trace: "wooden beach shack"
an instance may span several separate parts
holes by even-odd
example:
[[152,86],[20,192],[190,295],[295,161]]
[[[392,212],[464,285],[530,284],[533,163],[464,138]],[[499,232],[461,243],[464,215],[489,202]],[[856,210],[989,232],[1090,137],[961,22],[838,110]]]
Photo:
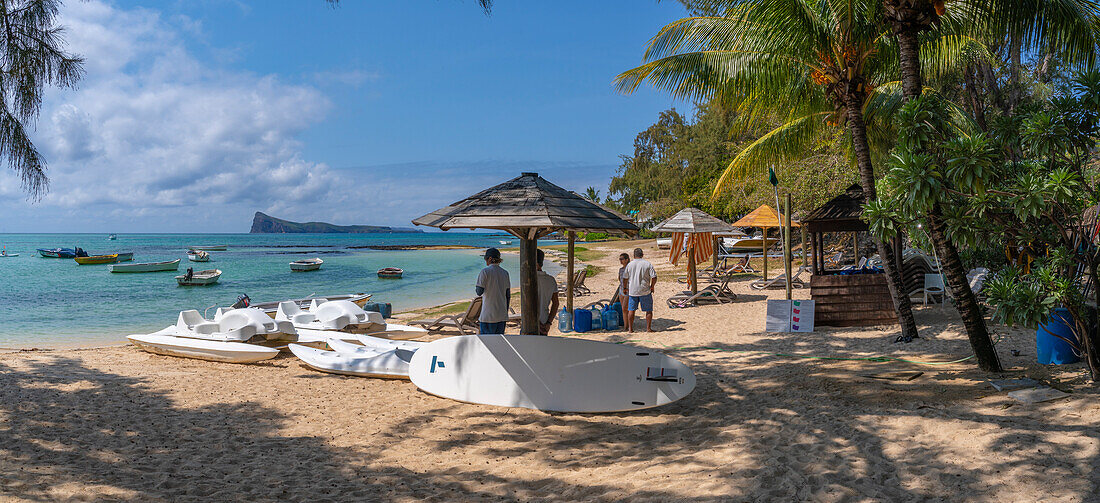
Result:
[[[809,234],[812,258],[811,297],[815,302],[815,326],[865,326],[894,324],[898,322],[885,274],[852,274],[835,265],[827,266],[825,258],[824,239],[826,234],[833,233],[857,234],[869,231],[869,225],[861,219],[863,199],[863,191],[859,185],[853,184],[844,192],[806,215],[802,222]],[[893,248],[900,265],[900,235],[895,241]]]
[[520,239],[521,334],[538,334],[538,311],[536,261],[537,239],[556,232],[569,232],[569,247],[566,307],[572,310],[573,231],[610,233],[630,236],[637,235],[638,228],[619,214],[581,197],[542,178],[536,173],[531,172],[484,190],[467,198],[413,220],[413,224],[436,227],[446,231],[453,228],[474,229],[479,228],[505,231]]

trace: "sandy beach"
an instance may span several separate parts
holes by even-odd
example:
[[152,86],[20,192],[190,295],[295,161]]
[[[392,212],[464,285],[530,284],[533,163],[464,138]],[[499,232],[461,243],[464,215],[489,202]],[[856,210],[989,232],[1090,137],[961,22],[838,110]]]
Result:
[[[131,346],[0,353],[0,501],[538,501],[542,500],[723,501],[1100,501],[1100,396],[1080,364],[1055,367],[1036,365],[1034,332],[997,326],[998,352],[1008,371],[994,376],[978,371],[972,360],[942,365],[802,358],[774,354],[856,358],[891,356],[923,362],[951,362],[971,354],[955,310],[921,306],[916,312],[922,338],[909,344],[895,344],[896,327],[834,329],[798,334],[764,332],[764,299],[783,297],[783,290],[753,291],[747,277],[730,285],[740,298],[733,304],[672,310],[663,300],[685,288],[673,280],[684,269],[667,264],[667,252],[640,242],[659,271],[654,333],[595,332],[571,336],[658,348],[692,366],[699,380],[693,395],[668,406],[634,413],[595,415],[558,414],[457,403],[420,392],[408,381],[335,376],[310,370],[289,354],[257,365],[233,365],[151,355]],[[594,293],[577,299],[578,306],[606,297],[614,290],[615,255],[638,245],[629,241],[583,245],[608,254],[588,262],[604,270],[586,281]],[[997,377],[1030,377],[1071,394],[1067,398],[1023,405],[987,383]],[[873,379],[864,375],[917,370],[924,374],[910,382]],[[808,290],[795,290],[798,298],[808,298]]]

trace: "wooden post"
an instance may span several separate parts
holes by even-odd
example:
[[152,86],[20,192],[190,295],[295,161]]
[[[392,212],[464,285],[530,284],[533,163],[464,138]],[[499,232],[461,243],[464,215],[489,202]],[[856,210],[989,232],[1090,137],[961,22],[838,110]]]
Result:
[[689,245],[687,250],[688,258],[687,268],[688,270],[687,274],[691,289],[693,295],[698,293],[697,279],[694,252],[694,243],[692,239],[692,234],[685,233],[685,239],[689,239]]
[[[574,309],[574,271],[575,249],[575,231],[567,231],[568,241],[567,254],[566,309],[568,313],[572,314]],[[553,317],[558,313],[551,313]],[[572,324],[570,324],[569,329],[572,329]]]
[[783,225],[784,233],[784,263],[786,279],[786,299],[791,301],[792,291],[792,272],[791,241],[791,205],[792,197],[789,193],[786,195],[785,208],[785,212]]
[[712,232],[712,248],[713,252],[712,269],[712,276],[717,277],[718,275],[718,262],[719,264],[718,252],[719,248],[720,238],[716,236]]
[[767,239],[768,227],[762,227],[762,240],[763,262],[762,270],[764,282],[768,280],[768,261],[767,252],[768,248],[767,243]]
[[520,240],[520,270],[521,314],[520,335],[539,335],[538,302],[536,260],[537,241],[535,237],[535,229],[525,229],[525,237]]
[[859,254],[858,241],[858,232],[852,232],[854,256],[853,255],[854,264],[858,264],[859,258],[860,258]]
[[800,246],[802,253],[802,266],[805,267],[806,265],[807,253],[809,253],[806,248],[807,236],[806,226],[803,222],[800,226],[801,240],[800,239],[801,244]]

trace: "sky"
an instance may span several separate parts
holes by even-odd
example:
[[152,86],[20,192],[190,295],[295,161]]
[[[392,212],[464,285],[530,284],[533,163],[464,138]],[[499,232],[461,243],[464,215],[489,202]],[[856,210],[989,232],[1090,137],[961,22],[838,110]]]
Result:
[[553,182],[579,192],[592,185],[604,192],[623,155],[632,153],[634,137],[670,106],[686,111],[691,105],[648,87],[624,96],[611,85],[616,74],[640,64],[647,41],[663,26],[686,15],[677,2],[652,0],[498,1],[487,17],[474,0],[344,0],[334,9],[322,0],[168,0],[162,1],[65,1],[58,21],[65,27],[66,50],[85,57],[85,76],[74,90],[49,89],[31,137],[47,162],[51,190],[41,201],[29,201],[13,171],[0,165],[0,232],[247,232],[256,210],[289,220],[409,227],[411,219],[531,170]]

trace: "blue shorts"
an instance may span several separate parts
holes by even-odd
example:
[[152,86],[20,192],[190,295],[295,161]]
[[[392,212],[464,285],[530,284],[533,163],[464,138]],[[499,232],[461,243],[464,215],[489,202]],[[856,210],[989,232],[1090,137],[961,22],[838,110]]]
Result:
[[479,326],[480,334],[504,334],[507,322],[503,321],[501,322],[488,323],[484,322],[479,322]]
[[652,312],[653,301],[652,294],[648,294],[643,296],[629,296],[628,305],[628,311],[634,311],[638,310],[640,304],[641,311],[646,312]]

